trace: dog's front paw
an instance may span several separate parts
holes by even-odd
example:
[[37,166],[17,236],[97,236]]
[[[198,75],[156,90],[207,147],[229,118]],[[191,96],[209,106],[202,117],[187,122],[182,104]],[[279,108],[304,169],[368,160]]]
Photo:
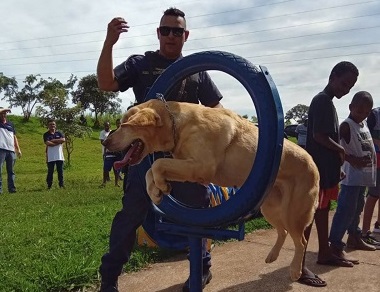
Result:
[[161,203],[163,199],[163,194],[153,183],[148,185],[147,186],[147,192],[149,196],[153,202],[153,203],[157,205]]
[[171,192],[172,188],[170,183],[165,183],[164,187],[165,186],[166,187],[161,188],[161,190],[164,194],[169,195]]
[[162,202],[163,198],[163,194],[161,192],[157,195],[151,196],[151,198],[152,202],[156,205],[158,205]]

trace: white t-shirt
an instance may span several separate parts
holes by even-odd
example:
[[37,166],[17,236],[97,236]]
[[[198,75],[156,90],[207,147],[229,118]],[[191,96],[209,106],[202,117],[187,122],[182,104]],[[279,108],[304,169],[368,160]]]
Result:
[[[63,144],[57,144],[59,145],[51,146],[47,146],[47,158],[48,162],[57,161],[64,161],[63,146]],[[64,138],[64,136],[61,132],[57,131],[56,130],[53,134],[48,131],[43,136],[44,142],[56,139]]]
[[2,123],[0,121],[0,149],[2,149],[15,152],[15,148],[14,141],[15,131],[12,123],[8,122]]
[[346,175],[344,179],[340,182],[344,185],[351,186],[364,186],[371,187],[375,186],[376,182],[376,157],[375,150],[372,138],[366,122],[366,120],[359,124],[349,118],[348,118],[343,121],[349,125],[350,129],[350,142],[347,144],[343,137],[341,138],[340,143],[343,147],[345,149],[346,155],[352,155],[358,157],[368,156],[372,158],[372,163],[363,168],[359,168],[353,167],[348,161],[344,161],[342,168]]
[[[104,141],[108,136],[110,132],[110,129],[108,132],[104,130],[103,129],[100,133],[99,138],[102,141]],[[102,153],[104,156],[105,152],[105,148],[102,144]]]
[[52,146],[48,146],[47,152],[48,162],[55,161],[64,161],[63,147],[62,144],[58,144],[60,145]]

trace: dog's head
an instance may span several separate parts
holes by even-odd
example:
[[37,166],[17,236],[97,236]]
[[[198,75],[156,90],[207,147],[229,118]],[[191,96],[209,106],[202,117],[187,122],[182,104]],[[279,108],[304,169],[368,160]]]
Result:
[[149,101],[130,109],[126,112],[121,121],[121,125],[117,130],[107,137],[103,144],[109,151],[126,151],[127,153],[123,160],[123,163],[132,165],[140,163],[142,159],[150,153],[157,151],[169,151],[170,149],[171,131],[170,117],[167,115],[161,101]]

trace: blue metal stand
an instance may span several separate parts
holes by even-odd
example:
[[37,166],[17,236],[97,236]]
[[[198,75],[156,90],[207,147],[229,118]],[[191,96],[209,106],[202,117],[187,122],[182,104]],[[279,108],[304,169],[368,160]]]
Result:
[[189,237],[190,253],[190,278],[189,282],[190,286],[190,292],[203,291],[202,284],[203,267],[202,262],[202,238],[194,237]]
[[156,98],[157,93],[166,94],[179,82],[186,77],[199,72],[210,70],[216,70],[224,72],[236,78],[245,88],[251,97],[256,110],[260,125],[259,130],[259,140],[255,159],[250,173],[247,179],[236,194],[224,203],[214,208],[197,209],[189,208],[176,202],[171,196],[165,196],[159,207],[154,206],[155,213],[175,223],[157,223],[157,229],[168,233],[188,236],[190,244],[190,292],[202,292],[202,238],[208,238],[221,240],[233,238],[240,240],[244,240],[244,223],[240,224],[238,231],[220,229],[220,226],[225,226],[230,222],[235,222],[243,216],[253,210],[258,210],[275,180],[281,159],[283,143],[283,136],[284,124],[282,107],[279,95],[275,85],[267,69],[261,66],[255,66],[243,58],[230,53],[219,51],[206,51],[185,57],[175,62],[165,70],[155,82],[146,96],[146,100]]
[[202,291],[202,276],[203,272],[202,267],[202,238],[209,238],[215,240],[221,240],[236,239],[240,241],[244,239],[244,222],[240,223],[238,230],[233,230],[213,228],[196,227],[164,222],[156,223],[156,230],[162,232],[179,235],[186,236],[189,238],[190,255],[190,292],[198,292]]

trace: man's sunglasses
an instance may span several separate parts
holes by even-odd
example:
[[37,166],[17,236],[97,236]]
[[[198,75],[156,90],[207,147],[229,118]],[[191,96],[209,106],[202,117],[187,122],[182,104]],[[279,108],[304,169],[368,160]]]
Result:
[[177,37],[181,37],[186,29],[178,27],[160,26],[159,29],[160,34],[163,36],[168,36],[170,34],[170,30],[172,32],[173,36]]

